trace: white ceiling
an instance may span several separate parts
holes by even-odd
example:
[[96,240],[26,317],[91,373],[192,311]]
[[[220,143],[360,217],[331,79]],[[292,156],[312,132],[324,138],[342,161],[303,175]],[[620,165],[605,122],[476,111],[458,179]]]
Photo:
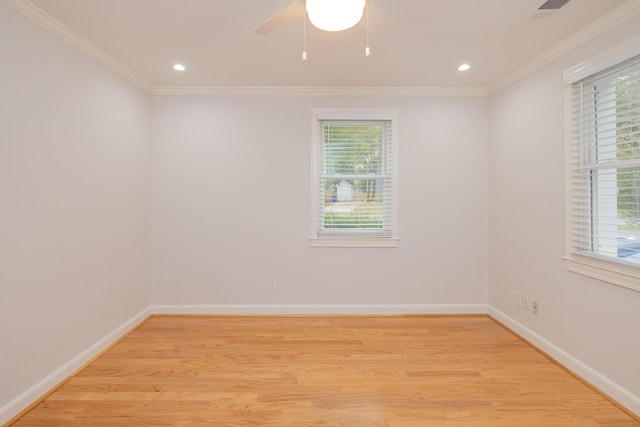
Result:
[[[489,87],[539,55],[628,2],[630,0],[573,0],[551,19],[542,21],[524,21],[520,19],[542,0],[371,0],[370,23],[370,42],[372,57],[364,57],[366,33],[364,24],[342,32],[328,33],[307,25],[308,61],[302,62],[303,22],[301,17],[264,36],[251,33],[254,28],[289,4],[293,0],[30,0],[36,5],[140,75],[154,86],[242,87],[273,86],[422,87]],[[180,74],[171,68],[176,61],[185,64],[188,69]],[[472,69],[464,74],[455,69],[463,62],[471,63]]]

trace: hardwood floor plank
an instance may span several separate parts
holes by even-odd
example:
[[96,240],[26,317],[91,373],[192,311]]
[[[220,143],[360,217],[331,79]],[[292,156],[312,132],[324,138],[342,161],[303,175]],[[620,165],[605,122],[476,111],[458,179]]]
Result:
[[154,316],[15,422],[15,426],[262,426],[382,426],[387,427],[440,426],[450,427],[507,426],[630,427],[640,423],[499,325],[487,317],[366,316],[350,317],[236,317]]

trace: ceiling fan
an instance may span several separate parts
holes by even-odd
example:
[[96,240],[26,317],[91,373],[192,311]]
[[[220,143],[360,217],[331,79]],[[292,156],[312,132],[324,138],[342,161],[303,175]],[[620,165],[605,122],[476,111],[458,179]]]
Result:
[[[304,16],[306,11],[312,24],[317,27],[329,31],[340,31],[351,27],[359,22],[366,7],[371,8],[373,13],[377,14],[378,10],[367,0],[296,0],[268,19],[253,30],[253,34],[266,35],[286,24],[294,20]],[[325,7],[334,8],[338,8],[340,12],[346,12],[345,20],[341,22],[331,22],[327,27],[321,20],[326,12]],[[331,20],[334,21],[338,17],[334,10],[328,10]]]

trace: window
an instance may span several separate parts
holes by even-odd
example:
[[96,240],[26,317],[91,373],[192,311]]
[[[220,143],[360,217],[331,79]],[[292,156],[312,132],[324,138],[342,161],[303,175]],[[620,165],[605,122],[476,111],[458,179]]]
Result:
[[397,142],[394,137],[397,122],[394,111],[382,110],[314,110],[313,115],[313,167],[314,171],[311,245],[316,246],[397,247],[396,206],[396,177],[395,172]]
[[634,289],[640,289],[640,56],[635,56],[586,75],[576,76],[585,73],[584,66],[573,74],[569,71],[570,141],[570,197],[569,201],[570,215],[567,219],[570,226],[568,268],[574,271]]

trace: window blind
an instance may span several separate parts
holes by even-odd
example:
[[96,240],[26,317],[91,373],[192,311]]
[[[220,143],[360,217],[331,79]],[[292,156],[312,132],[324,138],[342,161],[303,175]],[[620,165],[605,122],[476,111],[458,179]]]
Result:
[[356,234],[362,237],[370,236],[381,237],[391,236],[391,201],[392,177],[391,120],[320,120],[318,128],[317,160],[318,176],[318,234]]
[[640,263],[640,55],[592,75],[572,84],[571,89],[571,136],[572,140],[571,215],[574,254],[592,256]]

